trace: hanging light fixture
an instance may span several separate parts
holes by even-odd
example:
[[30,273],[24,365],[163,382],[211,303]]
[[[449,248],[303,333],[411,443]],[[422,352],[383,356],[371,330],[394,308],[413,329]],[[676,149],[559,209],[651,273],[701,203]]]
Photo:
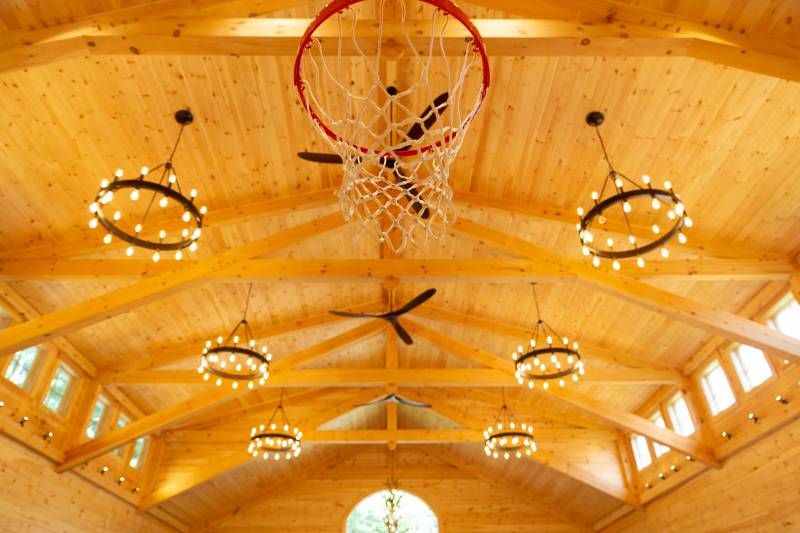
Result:
[[484,433],[485,444],[484,451],[487,455],[496,459],[502,456],[506,460],[513,456],[520,459],[523,455],[530,456],[537,449],[533,435],[533,425],[524,423],[520,423],[506,403],[503,389],[503,404],[494,422]]
[[576,383],[585,372],[584,364],[578,351],[579,346],[577,341],[573,341],[571,345],[568,338],[559,336],[552,327],[543,320],[534,283],[532,285],[537,314],[537,321],[528,344],[527,350],[522,344],[517,347],[517,351],[512,353],[512,358],[515,363],[515,375],[519,384],[523,384],[527,381],[529,388],[534,388],[536,382],[541,380],[543,389],[549,389],[551,381],[557,381],[559,386],[564,387],[568,378]]
[[[162,252],[174,251],[174,259],[179,260],[183,258],[183,250],[188,248],[191,253],[197,250],[197,241],[201,234],[206,206],[197,207],[194,202],[198,192],[192,188],[187,195],[182,190],[173,161],[184,128],[193,122],[193,114],[187,110],[179,110],[175,115],[175,120],[180,126],[176,141],[167,161],[152,168],[142,167],[137,178],[123,179],[124,173],[123,169],[116,170],[112,181],[104,179],[96,196],[89,209],[93,216],[89,223],[90,228],[103,227],[106,232],[102,241],[109,245],[115,236],[129,244],[125,254],[132,257],[137,247],[153,251],[151,258],[155,262],[160,260]],[[169,222],[170,226],[180,226],[173,236],[160,224],[165,222],[168,213],[175,213],[175,223]],[[166,213],[158,218],[158,222],[152,220],[152,211],[155,205]],[[179,215],[168,207],[176,204],[183,212]],[[160,178],[156,181],[147,178],[156,175]],[[131,212],[125,214],[126,209]]]
[[385,512],[384,519],[384,524],[386,528],[386,533],[400,533],[400,523],[399,508],[402,496],[398,493],[398,482],[395,476],[395,465],[396,459],[394,450],[389,450],[389,463],[390,471],[387,483],[386,495],[384,497]]
[[282,401],[283,397],[282,389],[278,405],[267,423],[251,429],[250,441],[248,451],[254,457],[261,455],[263,459],[270,459],[279,460],[283,457],[288,460],[297,457],[301,452],[301,446],[302,432],[296,427],[292,426],[284,410]]
[[[591,257],[593,266],[599,267],[602,259],[610,259],[613,270],[621,270],[620,260],[636,258],[637,267],[645,267],[644,255],[652,251],[659,250],[662,257],[667,258],[669,254],[666,244],[676,238],[682,245],[688,240],[683,232],[684,228],[690,228],[693,224],[680,197],[675,193],[670,182],[665,180],[662,189],[654,188],[650,176],[643,175],[640,183],[619,172],[610,161],[599,127],[604,122],[604,114],[596,111],[587,114],[586,123],[595,129],[609,171],[599,192],[594,191],[590,194],[594,205],[587,211],[580,207],[576,211],[580,219],[577,228],[583,255]],[[635,237],[633,229],[634,203],[641,205],[641,200],[649,200],[649,209],[636,207],[636,220],[652,234],[652,238]],[[627,239],[615,241],[613,237],[597,234],[602,231],[627,233]],[[619,212],[613,216],[620,217],[613,230],[609,228],[609,218],[613,212]],[[666,219],[660,214],[666,212]]]
[[269,376],[269,367],[272,356],[266,345],[261,345],[260,352],[256,348],[256,341],[247,320],[247,315],[253,286],[250,284],[247,295],[243,317],[237,324],[226,338],[218,336],[215,343],[210,340],[206,341],[198,371],[205,381],[209,381],[212,375],[216,377],[215,384],[220,387],[224,381],[230,381],[232,389],[237,389],[240,381],[246,381],[249,389],[253,389],[256,382],[263,386]]

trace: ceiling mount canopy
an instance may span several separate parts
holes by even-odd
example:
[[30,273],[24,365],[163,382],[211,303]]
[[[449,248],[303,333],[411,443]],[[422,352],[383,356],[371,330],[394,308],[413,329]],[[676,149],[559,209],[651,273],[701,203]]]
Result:
[[532,284],[533,295],[537,313],[537,321],[528,344],[527,352],[523,345],[517,346],[517,351],[511,355],[515,363],[515,375],[519,384],[523,384],[527,381],[529,388],[534,388],[536,380],[543,382],[542,387],[547,390],[550,386],[550,381],[557,381],[560,387],[564,387],[568,378],[577,383],[579,377],[585,373],[584,364],[578,351],[579,346],[577,341],[573,341],[571,345],[568,338],[559,336],[552,327],[543,320],[536,291],[536,285]]
[[277,461],[283,458],[290,460],[298,456],[301,452],[301,446],[302,432],[296,427],[292,426],[283,408],[283,390],[281,389],[279,404],[267,422],[251,429],[250,440],[248,451],[254,457],[261,455],[263,459],[273,459]]
[[[112,181],[102,180],[97,194],[89,209],[93,216],[89,223],[90,228],[102,227],[107,231],[102,241],[109,245],[115,236],[129,244],[125,254],[132,257],[137,247],[153,251],[152,259],[155,263],[160,260],[162,252],[173,251],[175,260],[182,260],[184,248],[193,253],[197,248],[197,241],[201,234],[206,207],[195,206],[196,188],[186,193],[182,190],[173,161],[184,129],[193,122],[193,114],[188,110],[179,110],[173,116],[180,127],[177,138],[168,159],[152,168],[141,167],[138,177],[131,179],[122,179],[125,171],[121,168],[116,170]],[[165,227],[177,228],[171,236]],[[158,176],[157,182],[152,176]],[[156,216],[154,210],[160,211]]]
[[262,345],[259,352],[256,341],[247,319],[247,315],[253,287],[252,282],[248,289],[243,316],[226,338],[219,336],[214,344],[210,339],[206,341],[198,371],[205,381],[209,381],[212,375],[216,377],[215,384],[220,387],[224,381],[230,381],[232,389],[238,388],[240,380],[246,382],[249,389],[253,389],[256,382],[263,386],[269,376],[269,367],[272,356],[266,345]]
[[[670,256],[666,244],[676,238],[681,243],[688,241],[682,229],[692,227],[692,222],[680,197],[674,192],[671,182],[665,181],[662,189],[654,188],[648,175],[643,175],[640,183],[630,178],[615,168],[611,162],[599,128],[606,118],[600,111],[593,111],[586,116],[586,123],[594,128],[609,170],[599,192],[595,190],[591,194],[593,205],[588,211],[581,207],[576,210],[580,220],[577,226],[582,252],[586,256],[591,256],[593,266],[599,267],[602,259],[611,259],[614,271],[621,268],[620,260],[635,258],[638,267],[643,268],[645,264],[644,255],[652,251],[659,250],[663,258]],[[613,233],[626,233],[628,238],[615,241]],[[644,228],[638,232],[634,228]]]
[[491,424],[484,433],[484,453],[496,459],[502,457],[507,460],[512,457],[520,458],[524,455],[529,456],[537,450],[533,434],[533,425],[525,423],[520,423],[510,408],[506,405],[504,390],[503,391],[503,403],[492,426]]

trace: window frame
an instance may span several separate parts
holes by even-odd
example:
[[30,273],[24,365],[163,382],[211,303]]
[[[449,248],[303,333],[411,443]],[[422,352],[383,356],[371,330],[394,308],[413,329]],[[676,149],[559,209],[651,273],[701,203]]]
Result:
[[[83,438],[91,440],[97,438],[106,432],[108,423],[113,416],[114,405],[108,397],[101,393],[98,393],[94,401],[83,431]],[[95,436],[89,436],[88,431],[92,423],[94,412],[98,404],[102,404],[106,405],[99,419],[94,432]]]
[[[699,377],[700,384],[707,405],[712,416],[716,416],[723,413],[738,403],[738,399],[731,377],[720,359],[716,357],[710,360],[701,371]],[[717,396],[709,385],[708,376],[717,369],[719,369],[726,381],[732,397],[733,401],[728,405],[721,407],[717,400]]]
[[[53,370],[49,375],[42,393],[41,397],[38,401],[48,412],[61,417],[67,416],[73,404],[73,400],[80,376],[66,361],[60,359],[55,362]],[[63,371],[70,379],[65,389],[62,393],[57,409],[52,409],[46,402],[53,388],[54,383],[59,371]]]
[[[649,442],[647,438],[641,435],[633,433],[629,437],[628,442],[634,462],[634,466],[639,473],[654,464],[653,452],[651,451]],[[645,444],[641,449],[647,456],[648,461],[647,464],[640,464],[637,445],[634,443],[640,439]]]
[[[149,450],[151,445],[149,436],[145,435],[133,441],[132,445],[130,447],[130,453],[126,457],[126,466],[135,471],[144,471],[145,466]],[[136,460],[136,465],[131,464],[134,460],[134,456],[136,452],[136,448],[140,441],[142,443],[142,447],[139,453],[139,457]]]
[[[0,378],[15,388],[28,394],[33,395],[34,389],[44,364],[47,354],[41,345],[37,345],[21,350],[19,350],[5,357],[2,366],[2,371]],[[34,361],[29,370],[22,385],[18,385],[12,381],[6,375],[15,357],[20,353],[30,349],[35,349],[36,353],[34,357]]]
[[[729,350],[729,356],[737,378],[741,387],[743,395],[749,393],[766,384],[777,376],[777,370],[770,360],[769,357],[763,350],[739,343],[735,343]],[[749,348],[760,352],[763,359],[766,364],[769,371],[770,375],[757,384],[753,384],[748,371],[742,363],[743,359],[739,351],[743,347]]]
[[[671,423],[673,431],[682,436],[687,437],[694,435],[697,431],[697,426],[693,417],[690,406],[683,394],[678,392],[667,401],[665,408]],[[678,402],[682,403],[686,410],[688,421],[692,428],[692,431],[685,434],[679,430],[682,425],[678,416],[674,413],[678,412],[674,407]]]
[[[653,440],[654,439],[647,439],[652,449],[652,456],[654,462],[656,461],[671,451],[671,448]],[[654,424],[665,429],[669,429],[666,421],[659,407],[648,419]],[[661,425],[656,421],[661,420]]]

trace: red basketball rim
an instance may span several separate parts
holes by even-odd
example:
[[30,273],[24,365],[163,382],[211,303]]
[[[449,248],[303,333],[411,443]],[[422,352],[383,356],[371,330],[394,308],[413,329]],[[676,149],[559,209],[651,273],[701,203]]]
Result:
[[[303,36],[300,43],[294,67],[294,83],[297,89],[302,105],[309,113],[316,124],[335,142],[344,141],[363,153],[369,153],[369,149],[354,144],[338,136],[328,125],[323,122],[306,97],[305,92],[305,86],[302,76],[302,60],[305,52],[309,47],[315,31],[327,20],[351,6],[365,0],[333,0],[323,8],[310,24]],[[462,24],[473,37],[473,43],[477,48],[481,56],[483,80],[479,101],[472,113],[467,117],[466,124],[472,123],[486,96],[490,81],[489,61],[484,41],[478,30],[463,10],[449,0],[418,0],[424,3],[431,5],[452,16]],[[396,156],[411,156],[431,149],[433,145],[427,145],[418,149],[404,150],[395,152]],[[456,134],[446,136],[444,140],[436,143],[437,145],[450,142]]]

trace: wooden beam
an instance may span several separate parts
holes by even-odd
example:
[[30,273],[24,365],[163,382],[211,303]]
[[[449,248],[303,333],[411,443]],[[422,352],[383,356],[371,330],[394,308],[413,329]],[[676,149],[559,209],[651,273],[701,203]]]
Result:
[[58,472],[63,472],[115,449],[148,434],[156,432],[191,416],[195,416],[231,398],[233,394],[226,390],[213,389],[201,394],[196,395],[187,400],[175,404],[170,407],[134,421],[122,428],[115,429],[85,443],[66,451],[64,461],[55,467]]
[[[530,337],[531,333],[531,327],[524,327],[469,315],[426,303],[426,305],[415,308],[410,315],[466,327],[472,329],[479,329],[489,333],[502,335],[511,339],[513,344],[509,344],[512,348]],[[584,339],[580,339],[580,351],[583,356],[608,362],[612,364],[640,368],[673,368],[660,363],[648,361],[642,358],[624,354],[614,350],[588,343]]]
[[[231,440],[231,446],[235,451],[228,454],[215,454],[213,461],[209,461],[207,466],[181,474],[171,471],[168,465],[162,465],[161,470],[163,474],[158,485],[140,499],[139,510],[146,510],[176,496],[229,471],[249,461],[253,457],[246,453],[246,445],[249,428],[243,428],[236,438]],[[317,390],[298,393],[291,396],[291,401],[299,401],[303,399],[316,398],[328,393],[326,389],[317,389]],[[267,411],[274,408],[281,401],[278,397],[259,405],[260,409]],[[298,427],[308,427],[310,421],[306,420],[300,423]],[[171,432],[166,435],[171,438],[176,434]],[[215,429],[212,433],[216,433]]]
[[642,417],[615,407],[573,390],[567,389],[560,390],[536,391],[536,393],[548,394],[589,415],[600,419],[616,428],[642,435],[680,452],[691,456],[715,468],[721,468],[721,463],[716,457],[712,449],[696,440],[679,435],[673,431],[659,426]]
[[[486,369],[432,368],[428,369],[314,369],[284,370],[272,372],[264,387],[316,387],[320,386],[345,387],[375,387],[393,384],[400,386],[498,387],[518,385],[511,370]],[[657,369],[598,369],[588,371],[581,381],[592,383],[628,385],[653,385],[678,382],[676,371]],[[146,385],[203,384],[202,378],[195,370],[162,370],[121,372],[100,376],[105,382],[120,385]]]
[[[385,277],[393,277],[406,282],[488,282],[492,283],[549,282],[576,279],[576,274],[548,263],[534,259],[472,259],[468,263],[457,259],[354,259],[332,260],[288,259],[257,259],[241,261],[208,273],[209,281],[220,283],[260,281],[331,282],[372,282]],[[150,278],[197,265],[200,261],[181,261],[165,260],[157,263],[147,260],[105,259],[0,259],[0,281],[69,281]],[[787,261],[780,259],[703,259],[694,261],[682,260],[649,261],[646,270],[633,272],[635,279],[684,279],[709,281],[756,280],[788,280],[794,269]]]
[[[230,19],[193,17],[152,20],[141,24],[90,32],[83,35],[87,53],[94,55],[174,55],[295,56],[298,43],[311,19],[248,18]],[[664,57],[670,55],[688,55],[695,36],[667,31],[654,27],[632,27],[614,23],[584,25],[560,20],[520,19],[471,19],[493,56],[627,55]],[[463,55],[465,39],[471,36],[462,25],[431,26],[431,20],[405,20],[404,27],[415,46],[425,47],[431,42],[431,32],[443,39],[435,41],[451,56]],[[403,29],[396,21],[385,20],[382,26],[382,52],[393,57],[406,48]],[[379,26],[376,20],[358,20],[354,32],[359,40],[377,39]],[[314,36],[324,39],[333,39],[339,36],[337,21],[333,19],[319,27]],[[341,55],[357,54],[350,38],[342,42]]]
[[327,444],[386,444],[390,442],[395,442],[400,444],[433,443],[482,442],[483,438],[480,431],[464,429],[399,429],[395,430],[381,429],[373,430],[330,430],[305,432],[303,436],[303,442]]
[[732,31],[719,24],[710,23],[707,19],[700,21],[648,9],[624,2],[612,0],[534,0],[523,2],[512,0],[473,0],[474,4],[503,11],[521,17],[535,17],[543,9],[548,10],[556,6],[560,9],[572,10],[577,14],[569,19],[592,24],[619,24],[620,31],[631,31],[635,33],[643,28],[657,28],[673,36],[680,35],[691,39],[687,50],[676,50],[677,54],[731,67],[789,80],[800,81],[799,55],[793,41],[758,33],[741,30]]
[[[678,275],[679,271],[686,272],[693,272],[700,280],[711,273],[710,266],[730,269],[730,275],[744,275],[744,272],[737,272],[735,265],[739,264],[744,267],[749,264],[758,264],[762,261],[790,269],[792,264],[787,256],[760,250],[752,250],[736,245],[721,243],[714,239],[698,237],[693,230],[686,244],[681,245],[682,251],[702,256],[733,259],[733,261],[648,261],[646,272],[636,274],[644,277],[653,276],[657,273]],[[573,230],[579,219],[572,208],[570,210],[538,205],[513,198],[489,196],[467,191],[454,191],[454,199],[464,207],[481,210],[488,209],[496,211],[521,215],[536,221],[555,223]],[[628,237],[631,232],[639,239],[648,240],[652,238],[652,232],[649,226],[633,225],[629,228],[623,221],[607,220],[604,226],[604,230]],[[575,231],[576,243],[578,237]]]
[[339,227],[343,224],[343,219],[337,212],[225,252],[219,255],[198,261],[194,264],[163,275],[157,276],[45,315],[7,329],[0,332],[0,353],[15,351],[82,328],[185,289],[203,283],[207,276],[238,261],[266,254],[296,243],[306,238],[326,232]]
[[[213,338],[212,334],[203,338],[199,337],[193,342],[176,345],[146,356],[132,355],[128,357],[122,357],[125,361],[116,365],[98,370],[100,376],[133,370],[145,370],[154,369],[188,359],[199,357],[200,350],[206,338]],[[250,323],[252,330],[258,333],[259,338],[266,339],[272,339],[278,336],[297,331],[343,321],[345,318],[326,312],[315,315],[288,320],[275,324]],[[369,312],[379,309],[380,302],[375,301],[348,307],[346,310],[353,312]]]
[[[122,428],[116,429],[101,436],[69,450],[63,463],[58,466],[58,471],[63,471],[124,445],[140,437],[177,424],[182,420],[195,416],[225,401],[245,395],[252,395],[259,392],[258,388],[251,391],[243,388],[237,391],[222,390],[215,388],[206,392],[140,419]],[[355,342],[350,331],[333,338],[339,340],[334,342],[330,339],[302,351],[302,360],[309,361],[316,357],[321,357],[344,343]],[[193,383],[198,383],[199,376],[195,373]],[[289,361],[297,361],[292,356],[288,356]],[[270,381],[275,379],[271,376]]]
[[666,316],[772,353],[800,363],[800,340],[788,336],[762,325],[728,312],[712,309],[689,299],[613,272],[595,268],[581,260],[566,257],[523,240],[459,217],[452,229],[457,233],[530,258],[536,258],[576,274],[581,282],[600,291]]
[[[285,197],[281,197],[209,211],[204,218],[204,231],[245,223],[264,218],[282,215],[332,205],[336,200],[334,189],[327,189]],[[129,245],[120,239],[115,239],[109,244],[102,244],[99,231],[87,228],[79,230],[79,236],[64,242],[31,246],[20,249],[0,252],[0,258],[10,259],[23,258],[44,258],[53,260],[124,248]],[[150,227],[163,229],[169,233],[180,231],[183,227],[183,222],[174,218],[164,219],[154,218]],[[141,262],[145,272],[161,273],[168,270],[150,262],[152,268],[147,268],[146,262]],[[167,269],[174,269],[175,264]]]
[[[221,5],[240,4],[243,8],[250,2],[239,0],[194,0],[188,4],[185,0],[149,0],[132,6],[91,14],[68,23],[35,29],[9,32],[0,36],[0,73],[43,65],[76,57],[87,53],[87,45],[81,36],[112,27],[121,28],[133,23],[164,17],[189,17],[201,14]],[[268,0],[260,2],[264,12],[292,8],[304,3],[300,0]]]

